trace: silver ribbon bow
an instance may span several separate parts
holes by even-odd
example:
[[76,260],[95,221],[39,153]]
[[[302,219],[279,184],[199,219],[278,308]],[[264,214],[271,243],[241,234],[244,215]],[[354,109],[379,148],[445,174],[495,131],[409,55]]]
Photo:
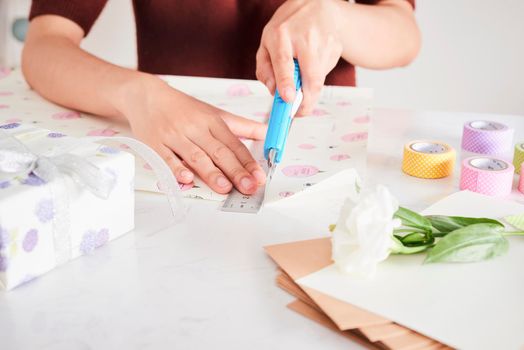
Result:
[[78,184],[84,187],[95,195],[103,199],[108,198],[114,186],[116,181],[115,177],[99,168],[95,165],[79,156],[68,154],[62,154],[51,157],[47,157],[36,154],[32,152],[21,142],[6,132],[1,130],[0,135],[0,181],[12,180],[17,177],[33,175],[47,183],[59,178],[62,175],[68,175]]

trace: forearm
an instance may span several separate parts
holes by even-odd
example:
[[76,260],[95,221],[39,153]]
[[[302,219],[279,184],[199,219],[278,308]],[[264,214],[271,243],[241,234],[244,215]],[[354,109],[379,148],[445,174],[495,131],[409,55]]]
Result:
[[82,50],[74,39],[56,34],[51,30],[43,34],[39,31],[32,34],[30,29],[24,50],[22,68],[27,81],[34,89],[47,99],[64,106],[102,116],[109,117],[123,118],[126,103],[141,85],[148,84],[155,77],[113,65],[95,57]]
[[342,57],[347,61],[357,66],[374,69],[384,69],[407,65],[414,59],[420,49],[420,34],[413,14],[413,10],[408,2],[404,0],[384,0],[373,6],[340,2],[340,15],[339,30],[343,48]]

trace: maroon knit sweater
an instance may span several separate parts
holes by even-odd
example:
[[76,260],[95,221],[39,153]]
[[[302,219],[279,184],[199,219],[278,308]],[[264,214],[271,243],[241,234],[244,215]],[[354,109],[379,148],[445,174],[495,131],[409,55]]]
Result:
[[[133,0],[136,23],[138,58],[138,69],[148,73],[249,79],[255,79],[256,62],[255,58],[264,26],[284,0]],[[40,15],[53,14],[67,18],[78,24],[87,35],[108,0],[33,0],[30,19]],[[355,85],[355,70],[351,64],[341,59],[336,67],[327,77],[326,85]],[[373,4],[379,0],[360,0],[359,3]],[[413,4],[415,0],[407,0]]]

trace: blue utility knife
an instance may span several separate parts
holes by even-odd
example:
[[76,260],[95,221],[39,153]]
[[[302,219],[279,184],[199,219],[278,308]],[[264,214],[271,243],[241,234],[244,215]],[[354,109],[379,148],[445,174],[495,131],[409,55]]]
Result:
[[268,174],[269,180],[271,180],[277,165],[281,161],[293,116],[297,111],[302,101],[301,77],[298,61],[294,58],[294,80],[296,92],[296,96],[293,103],[288,103],[283,100],[277,89],[275,92],[274,100],[264,145],[264,154],[265,158],[268,162]]

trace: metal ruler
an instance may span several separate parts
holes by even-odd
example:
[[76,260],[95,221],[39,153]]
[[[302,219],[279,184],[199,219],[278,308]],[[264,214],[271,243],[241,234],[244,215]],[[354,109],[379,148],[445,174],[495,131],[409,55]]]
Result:
[[[270,179],[268,179],[265,186],[261,186],[253,195],[245,195],[233,188],[226,199],[222,204],[221,211],[230,212],[234,212],[255,214],[258,213],[262,206],[264,201],[266,187]],[[263,142],[257,141],[251,143],[248,147],[253,154],[258,156],[258,161],[266,173],[268,173],[267,162],[264,157],[263,150]]]
[[263,204],[264,199],[265,195],[265,186],[257,188],[259,189],[252,195],[245,195],[235,189],[232,190],[222,205],[221,210],[227,212],[234,212],[249,213],[254,214],[258,213]]

